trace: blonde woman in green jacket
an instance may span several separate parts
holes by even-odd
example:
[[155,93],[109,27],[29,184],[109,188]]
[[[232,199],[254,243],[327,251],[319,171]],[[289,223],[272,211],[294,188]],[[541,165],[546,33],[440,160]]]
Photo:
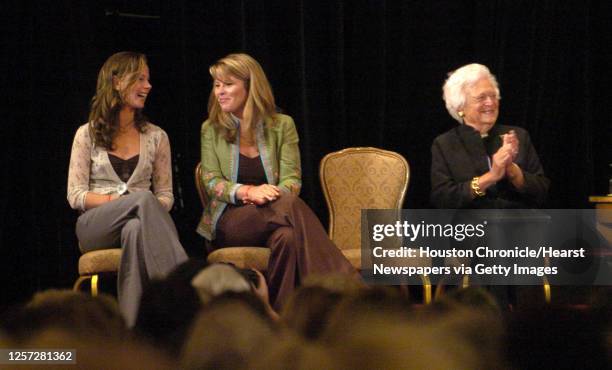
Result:
[[298,196],[301,188],[301,168],[297,132],[292,117],[277,113],[271,87],[259,63],[247,54],[231,54],[216,62],[209,70],[214,83],[208,105],[209,118],[203,123],[201,133],[201,154],[202,180],[210,200],[205,208],[197,231],[211,242],[213,248],[241,245],[257,245],[270,247],[271,253],[267,274],[270,297],[274,307],[279,309],[288,296],[306,275],[313,273],[343,272],[355,275],[355,270],[331,241],[314,213]]

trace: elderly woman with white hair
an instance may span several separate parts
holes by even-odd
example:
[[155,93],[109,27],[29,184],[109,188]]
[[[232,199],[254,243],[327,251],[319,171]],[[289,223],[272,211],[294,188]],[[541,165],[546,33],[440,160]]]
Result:
[[537,208],[544,202],[550,182],[545,176],[537,154],[527,131],[519,127],[496,124],[498,118],[500,94],[497,80],[485,65],[478,64],[469,64],[451,72],[443,87],[443,96],[448,112],[460,125],[437,137],[432,144],[431,191],[431,203],[438,208]]

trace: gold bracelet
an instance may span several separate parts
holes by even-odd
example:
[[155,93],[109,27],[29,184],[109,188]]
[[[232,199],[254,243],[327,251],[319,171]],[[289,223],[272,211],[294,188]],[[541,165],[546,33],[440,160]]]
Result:
[[474,194],[479,197],[485,196],[485,192],[482,191],[479,185],[479,177],[477,176],[471,180],[471,188]]

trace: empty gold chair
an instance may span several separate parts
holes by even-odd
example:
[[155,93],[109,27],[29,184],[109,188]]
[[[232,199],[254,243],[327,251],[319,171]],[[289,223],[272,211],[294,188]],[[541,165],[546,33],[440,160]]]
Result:
[[[356,268],[361,269],[361,209],[394,209],[401,210],[410,178],[410,168],[405,158],[399,154],[394,152],[371,147],[358,147],[345,149],[328,154],[320,162],[320,179],[329,212],[329,236],[336,245]],[[431,284],[427,276],[422,276],[424,291],[424,301],[428,304],[431,300]],[[415,261],[419,264],[430,265],[432,260]]]

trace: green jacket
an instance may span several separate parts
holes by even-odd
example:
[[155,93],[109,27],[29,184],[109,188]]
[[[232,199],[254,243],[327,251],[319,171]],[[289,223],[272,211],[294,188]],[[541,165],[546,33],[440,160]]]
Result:
[[[201,130],[201,162],[202,182],[207,193],[209,200],[204,208],[202,217],[197,228],[197,232],[208,240],[214,240],[216,224],[228,203],[235,204],[239,202],[235,197],[237,189],[243,184],[237,183],[239,154],[239,134],[235,143],[228,143],[208,119],[203,124]],[[293,119],[288,115],[278,114],[269,122],[258,124],[256,128],[256,140],[268,183],[276,185],[284,192],[290,192],[298,195],[301,188],[301,167],[297,133]],[[234,120],[237,128],[240,124],[238,120]]]

